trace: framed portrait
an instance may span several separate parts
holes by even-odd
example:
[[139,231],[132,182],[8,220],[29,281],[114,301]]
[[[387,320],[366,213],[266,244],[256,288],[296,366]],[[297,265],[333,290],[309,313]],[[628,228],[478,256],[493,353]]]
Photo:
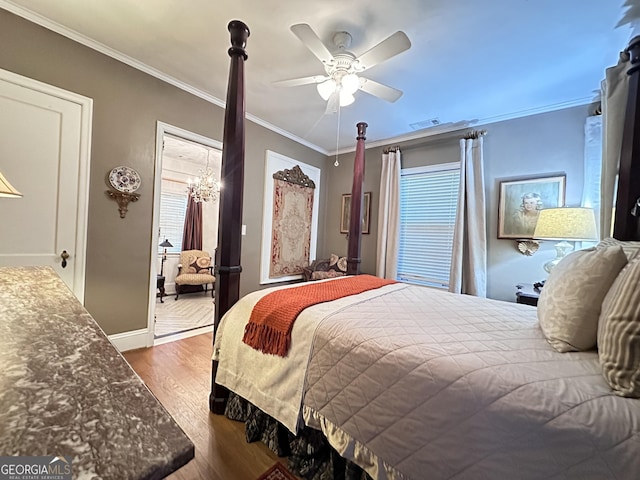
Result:
[[[342,197],[341,212],[340,233],[349,233],[351,198],[351,194],[343,194]],[[370,214],[371,192],[365,192],[363,196],[364,197],[363,204],[363,219],[362,234],[370,234]]]
[[498,216],[498,239],[532,239],[540,210],[547,208],[563,207],[565,200],[565,187],[566,175],[562,175],[505,181],[500,181]]

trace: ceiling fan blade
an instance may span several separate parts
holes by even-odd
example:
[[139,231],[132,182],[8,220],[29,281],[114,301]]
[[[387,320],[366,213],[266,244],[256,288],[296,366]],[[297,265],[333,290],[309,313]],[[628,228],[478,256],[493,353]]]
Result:
[[332,114],[337,113],[339,106],[339,100],[340,98],[338,89],[331,94],[331,95],[327,101],[327,105],[325,111],[325,115],[328,114]]
[[382,41],[360,56],[355,60],[358,64],[358,70],[363,71],[372,67],[375,65],[395,56],[411,47],[411,42],[405,33],[401,31],[398,31]]
[[290,87],[311,84],[318,84],[330,78],[328,76],[318,75],[313,75],[315,76],[310,76],[290,79],[273,82],[273,86],[286,87]]
[[396,102],[403,94],[403,92],[399,90],[366,78],[360,77],[360,90],[389,102]]
[[317,35],[308,24],[295,24],[290,27],[291,30],[312,53],[320,60],[324,63],[327,64],[333,63],[334,59],[331,53]]

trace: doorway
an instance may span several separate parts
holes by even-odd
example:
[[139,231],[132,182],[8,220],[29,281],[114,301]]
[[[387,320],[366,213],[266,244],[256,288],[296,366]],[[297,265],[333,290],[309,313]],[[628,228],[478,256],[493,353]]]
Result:
[[[90,137],[93,100],[89,98],[4,70],[0,69],[0,170],[22,195],[19,199],[0,199],[0,217],[3,227],[0,243],[0,266],[51,266],[80,301],[84,303],[86,227],[88,212],[88,196],[90,153]],[[63,254],[68,255],[63,263]]]
[[[188,189],[189,183],[194,184],[195,179],[202,176],[205,169],[210,168],[215,180],[219,180],[222,150],[220,142],[159,122],[157,130],[156,176],[154,193],[154,247],[151,256],[151,276],[149,315],[149,345],[155,345],[212,331],[214,304],[210,289],[206,292],[198,288],[190,293],[184,293],[184,286],[177,300],[175,280],[180,262],[180,254],[184,249],[182,243],[186,209],[189,196]],[[207,252],[213,258],[217,242],[218,220],[218,196],[214,194],[210,199],[201,202],[202,208],[202,250]]]

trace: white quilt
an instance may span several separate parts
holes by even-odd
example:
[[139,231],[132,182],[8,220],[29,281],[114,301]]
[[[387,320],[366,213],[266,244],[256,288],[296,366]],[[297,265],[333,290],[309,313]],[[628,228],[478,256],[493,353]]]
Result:
[[[296,328],[305,338],[303,352],[290,352],[290,360],[264,355],[243,344],[240,349],[256,352],[249,364],[243,364],[237,353],[237,371],[231,374],[223,352],[238,347],[220,343],[219,359],[227,386],[278,419],[277,405],[262,406],[259,401],[271,396],[289,404],[285,410],[292,414],[302,406],[296,398],[287,398],[289,373],[308,366],[307,374],[296,372],[296,394],[304,395],[304,422],[325,432],[333,446],[342,454],[362,465],[375,478],[452,479],[640,479],[640,400],[615,397],[602,377],[596,353],[556,353],[547,343],[538,327],[535,308],[400,284],[333,302],[307,309],[295,325],[293,341],[297,343]],[[255,388],[245,374],[267,380]],[[319,309],[320,318],[312,319],[312,309]],[[239,392],[231,385],[235,383],[245,389]]]
[[[324,319],[349,306],[357,304],[379,294],[379,289],[312,306],[304,310],[295,321],[291,334],[291,348],[286,357],[265,354],[250,347],[242,342],[244,331],[254,305],[265,295],[275,290],[304,286],[304,283],[269,288],[253,292],[242,298],[225,314],[215,334],[213,359],[219,362],[216,378],[216,382],[248,400],[287,427],[291,432],[296,433],[301,425],[302,419],[301,409],[306,367],[308,363],[311,346],[317,326]],[[391,290],[403,287],[399,284],[382,287]],[[343,281],[346,277],[341,277],[324,281]]]

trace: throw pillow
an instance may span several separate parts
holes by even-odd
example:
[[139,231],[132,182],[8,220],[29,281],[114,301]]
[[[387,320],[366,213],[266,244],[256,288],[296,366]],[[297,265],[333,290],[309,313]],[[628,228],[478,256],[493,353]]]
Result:
[[311,279],[314,280],[321,280],[331,278],[335,278],[345,275],[342,273],[338,272],[334,270],[330,270],[326,271],[316,271],[312,273]]
[[617,395],[628,397],[640,397],[640,256],[636,256],[615,280],[603,302],[598,335],[599,360],[604,378]]
[[623,250],[629,261],[640,251],[640,241],[624,241],[618,240],[614,238],[609,237],[600,241],[596,247],[597,248],[601,248],[611,246],[620,246]]
[[188,269],[188,273],[209,273],[210,261],[210,257],[196,257],[190,264]]
[[577,251],[566,256],[552,270],[541,293],[537,308],[538,319],[544,335],[553,348],[560,352],[589,350],[596,347],[599,317],[603,300],[614,280],[627,261],[625,254],[621,247],[604,247]]
[[347,270],[347,257],[340,257],[334,254],[331,254],[329,264],[331,269],[340,272],[345,273]]

